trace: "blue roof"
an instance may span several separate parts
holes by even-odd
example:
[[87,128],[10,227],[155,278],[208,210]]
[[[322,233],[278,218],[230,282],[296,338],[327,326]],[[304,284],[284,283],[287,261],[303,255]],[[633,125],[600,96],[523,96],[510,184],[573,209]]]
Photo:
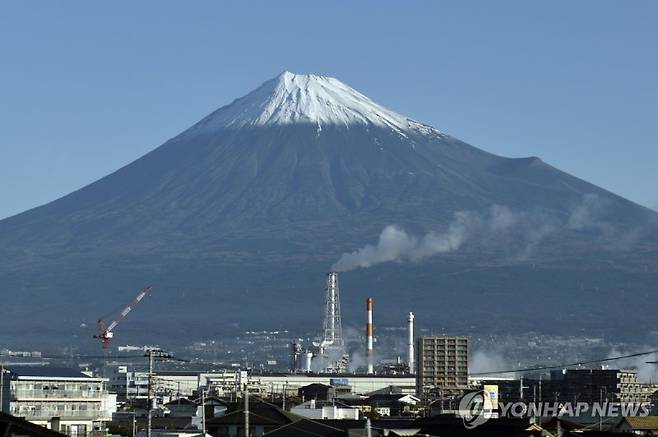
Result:
[[7,366],[6,369],[18,376],[52,377],[87,378],[88,376],[82,373],[78,369],[70,368],[64,368],[44,366]]

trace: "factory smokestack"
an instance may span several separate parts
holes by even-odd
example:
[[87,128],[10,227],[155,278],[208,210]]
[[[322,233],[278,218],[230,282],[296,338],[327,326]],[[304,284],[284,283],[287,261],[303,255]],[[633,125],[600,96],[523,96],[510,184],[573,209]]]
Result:
[[309,351],[307,351],[304,355],[304,372],[309,373],[312,371],[312,367],[313,353]]
[[374,374],[373,357],[373,300],[370,296],[367,299],[367,315],[366,334],[367,342],[366,346],[367,358],[367,374]]
[[415,373],[414,352],[414,316],[413,312],[409,312],[408,319],[408,360],[409,371],[412,375]]

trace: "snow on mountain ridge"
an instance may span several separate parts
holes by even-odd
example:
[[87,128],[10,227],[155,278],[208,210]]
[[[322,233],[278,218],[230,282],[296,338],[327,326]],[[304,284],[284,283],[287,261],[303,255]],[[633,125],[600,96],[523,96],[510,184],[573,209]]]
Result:
[[307,123],[317,125],[319,134],[323,125],[351,126],[356,124],[388,127],[403,135],[405,131],[413,130],[427,134],[439,134],[435,129],[392,111],[374,102],[367,97],[335,78],[315,75],[299,75],[286,71],[266,82],[255,90],[212,113],[197,124],[197,128],[213,130],[225,128],[240,128],[250,126],[265,126]]

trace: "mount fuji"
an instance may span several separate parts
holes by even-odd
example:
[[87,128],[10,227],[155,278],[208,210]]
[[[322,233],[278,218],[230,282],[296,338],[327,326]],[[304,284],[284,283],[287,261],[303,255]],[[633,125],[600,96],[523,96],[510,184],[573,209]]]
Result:
[[375,298],[377,324],[403,325],[406,311],[415,311],[419,327],[455,333],[480,330],[510,332],[522,329],[570,333],[580,329],[634,336],[655,317],[654,299],[658,274],[658,214],[559,170],[535,157],[510,159],[485,152],[431,127],[385,108],[334,78],[285,72],[220,109],[141,158],[103,178],[58,200],[0,221],[0,341],[9,342],[29,332],[36,338],[69,340],[107,310],[129,300],[145,284],[154,284],[155,294],[123,328],[127,340],[178,332],[182,340],[225,335],[232,329],[259,328],[320,329],[324,273],[332,268],[340,270],[344,324],[361,326],[362,303],[368,295]]

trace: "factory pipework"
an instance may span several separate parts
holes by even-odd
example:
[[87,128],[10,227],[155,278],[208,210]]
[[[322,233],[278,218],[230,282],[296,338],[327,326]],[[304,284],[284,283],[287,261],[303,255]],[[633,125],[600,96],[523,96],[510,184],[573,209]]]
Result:
[[414,316],[413,312],[409,312],[408,317],[408,360],[409,371],[412,375],[415,373],[414,352]]
[[367,374],[374,374],[373,355],[373,300],[370,296],[367,299],[367,320],[366,331],[367,343],[366,347],[367,351]]

